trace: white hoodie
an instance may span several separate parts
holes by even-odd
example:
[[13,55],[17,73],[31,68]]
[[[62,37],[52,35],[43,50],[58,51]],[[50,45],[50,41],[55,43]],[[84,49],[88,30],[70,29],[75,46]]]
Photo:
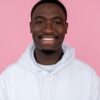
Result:
[[[34,44],[30,45],[22,56],[17,62],[9,67],[1,74],[0,79],[0,100],[100,100],[100,92],[99,81],[98,77],[92,68],[91,68],[86,64],[80,61],[74,57],[74,51],[72,48],[63,45],[64,54],[61,60],[57,63],[53,65],[44,66],[37,63],[32,55],[32,53],[34,49]],[[52,69],[42,69],[46,67],[50,68]]]

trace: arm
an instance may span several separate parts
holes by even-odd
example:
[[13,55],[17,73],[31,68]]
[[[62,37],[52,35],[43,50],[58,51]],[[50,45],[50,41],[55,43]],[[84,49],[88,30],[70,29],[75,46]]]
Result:
[[100,79],[96,74],[94,75],[93,76],[91,82],[91,86],[90,95],[90,99],[88,100],[100,100]]

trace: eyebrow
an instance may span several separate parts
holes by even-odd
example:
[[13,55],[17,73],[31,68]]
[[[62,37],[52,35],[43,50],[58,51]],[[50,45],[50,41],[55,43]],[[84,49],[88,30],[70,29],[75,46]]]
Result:
[[35,20],[40,19],[46,19],[42,16],[39,16],[35,17]]
[[62,21],[64,20],[60,17],[58,16],[57,16],[52,19],[58,19]]

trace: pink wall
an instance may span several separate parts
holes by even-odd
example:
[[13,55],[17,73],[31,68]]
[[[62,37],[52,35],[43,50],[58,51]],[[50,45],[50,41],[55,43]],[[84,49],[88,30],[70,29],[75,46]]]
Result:
[[[62,0],[67,7],[69,15],[68,21],[69,23],[68,35],[66,36],[65,43],[67,43],[74,47],[75,47],[77,56],[92,66],[97,72],[100,76],[100,43],[100,18],[100,0]],[[17,60],[30,42],[31,40],[31,36],[29,27],[30,17],[30,11],[32,6],[36,0],[0,0],[0,71],[3,71],[7,66],[8,65]]]

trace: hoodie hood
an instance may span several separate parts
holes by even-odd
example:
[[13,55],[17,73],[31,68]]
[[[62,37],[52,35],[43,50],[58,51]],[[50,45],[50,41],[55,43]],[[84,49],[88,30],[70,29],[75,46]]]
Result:
[[[29,71],[37,73],[41,71],[41,68],[40,68],[38,63],[36,61],[33,55],[33,54],[35,47],[33,43],[31,44],[30,44],[24,53],[21,57],[18,62],[18,64],[21,64],[19,65],[23,67],[23,68],[28,70]],[[63,68],[67,66],[64,66],[68,64],[73,60],[75,54],[74,51],[74,49],[68,46],[63,44],[62,46],[64,54],[61,59],[61,60],[56,63],[57,64],[49,65],[44,65],[42,66],[54,67],[52,66],[56,67],[53,71],[48,74],[52,75],[50,74],[55,74],[56,73]],[[48,73],[47,71],[44,72]]]

